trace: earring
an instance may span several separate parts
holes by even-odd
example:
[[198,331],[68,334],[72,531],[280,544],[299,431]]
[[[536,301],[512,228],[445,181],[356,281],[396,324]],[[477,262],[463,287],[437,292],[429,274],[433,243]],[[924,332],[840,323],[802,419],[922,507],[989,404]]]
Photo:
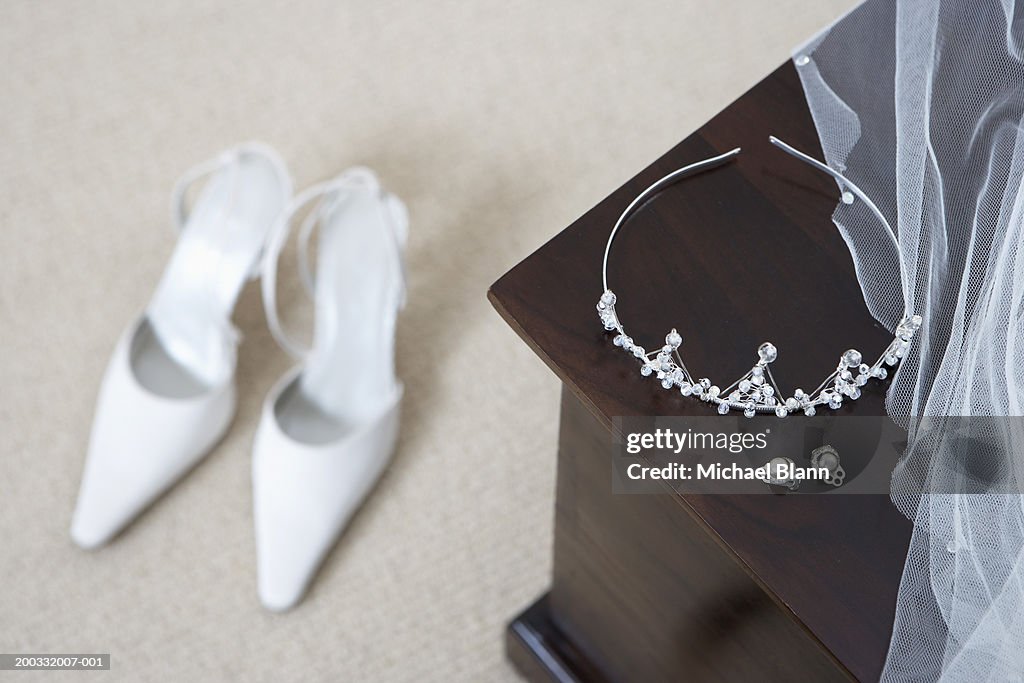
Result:
[[842,485],[846,475],[845,471],[841,465],[839,455],[836,449],[830,445],[824,445],[811,451],[810,459],[812,466],[816,468],[823,468],[828,470],[829,476],[824,481],[829,484],[836,487]]
[[795,477],[795,464],[790,458],[784,457],[775,457],[766,464],[767,474],[764,480],[768,485],[787,488],[791,491],[796,491],[799,487],[799,481]]

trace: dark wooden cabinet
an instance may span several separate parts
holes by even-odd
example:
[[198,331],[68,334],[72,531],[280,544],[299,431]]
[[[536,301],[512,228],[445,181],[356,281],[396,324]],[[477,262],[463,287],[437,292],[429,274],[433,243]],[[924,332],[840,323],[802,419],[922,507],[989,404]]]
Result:
[[[707,404],[655,389],[602,333],[594,308],[601,291],[601,257],[610,228],[626,205],[648,185],[673,169],[739,146],[744,150],[737,160],[666,189],[644,206],[617,238],[609,274],[623,322],[637,340],[659,340],[671,326],[682,332],[687,363],[702,376],[737,378],[752,365],[758,343],[770,338],[780,350],[773,371],[787,387],[813,387],[845,348],[882,349],[892,337],[866,311],[847,249],[830,219],[839,195],[834,181],[769,145],[770,133],[821,159],[822,153],[794,67],[788,62],[494,283],[488,296],[501,315],[563,381],[555,518],[554,567],[550,591],[509,624],[508,654],[528,679],[568,681],[784,681],[877,680],[886,652],[910,526],[885,495],[805,496],[629,495],[611,493],[611,420],[616,416],[714,414]],[[883,415],[885,385],[872,383],[859,401],[845,405],[838,414]]]

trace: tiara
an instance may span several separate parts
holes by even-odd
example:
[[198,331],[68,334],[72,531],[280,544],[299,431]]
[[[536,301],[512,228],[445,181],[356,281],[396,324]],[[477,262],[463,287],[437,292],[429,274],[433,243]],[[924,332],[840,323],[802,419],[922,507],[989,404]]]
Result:
[[[727,387],[721,388],[708,378],[694,379],[683,361],[679,350],[684,340],[674,327],[666,336],[664,345],[650,351],[635,343],[622,326],[616,309],[617,297],[608,285],[607,266],[612,243],[618,231],[639,205],[657,192],[689,175],[721,165],[733,159],[741,150],[737,148],[724,154],[685,166],[656,181],[629,204],[612,228],[605,249],[602,269],[604,290],[597,304],[599,317],[607,333],[615,333],[611,342],[640,362],[640,375],[657,379],[665,390],[677,389],[684,396],[693,397],[717,405],[718,412],[724,416],[732,410],[742,411],[747,418],[759,413],[774,413],[781,418],[800,410],[807,416],[814,416],[819,405],[838,410],[845,400],[857,400],[861,394],[861,388],[873,379],[885,380],[891,367],[896,366],[906,353],[922,322],[921,316],[906,311],[895,331],[894,339],[872,364],[867,364],[860,350],[850,349],[842,353],[835,368],[816,389],[807,393],[798,387],[789,398],[779,388],[769,367],[779,355],[776,346],[767,340],[757,348],[757,360],[748,372]],[[857,186],[835,170],[772,136],[771,143],[797,158],[830,175],[839,182],[843,204],[852,204],[857,198],[863,201],[884,226],[898,253],[898,245],[894,231],[877,207]]]

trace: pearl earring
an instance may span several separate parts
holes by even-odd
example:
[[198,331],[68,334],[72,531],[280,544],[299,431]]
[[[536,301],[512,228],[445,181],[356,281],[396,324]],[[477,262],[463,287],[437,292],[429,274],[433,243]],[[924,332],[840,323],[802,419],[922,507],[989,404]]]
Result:
[[812,466],[816,468],[823,468],[828,470],[829,476],[823,481],[836,487],[841,485],[846,475],[845,471],[841,465],[839,455],[836,449],[832,446],[827,444],[812,450],[810,458]]

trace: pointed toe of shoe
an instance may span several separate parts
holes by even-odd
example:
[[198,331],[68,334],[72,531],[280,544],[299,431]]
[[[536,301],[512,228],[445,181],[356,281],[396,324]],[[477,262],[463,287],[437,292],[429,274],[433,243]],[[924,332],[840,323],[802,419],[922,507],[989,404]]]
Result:
[[258,593],[261,604],[270,611],[283,612],[292,609],[301,601],[306,592],[313,574],[320,563],[318,559],[312,561],[291,557],[284,561],[276,561],[271,553],[268,557],[261,557],[258,569]]
[[89,550],[96,549],[108,543],[136,517],[168,484],[160,482],[156,473],[139,472],[133,460],[144,457],[141,452],[134,457],[119,449],[108,451],[91,451],[86,460],[86,466],[75,507],[70,528],[71,539],[80,547]]
[[88,550],[96,549],[108,543],[132,522],[134,518],[168,486],[167,473],[144,469],[141,462],[146,458],[145,450],[132,448],[108,448],[90,448],[72,519],[70,531],[72,540],[79,546]]
[[235,401],[234,386],[230,381],[207,392],[184,399],[161,397],[141,386],[130,367],[128,349],[132,334],[126,334],[111,360],[101,386],[80,488],[70,530],[72,540],[82,548],[93,549],[102,546],[113,538],[153,501],[206,455],[227,429],[234,412]]
[[333,442],[312,444],[297,441],[282,430],[274,414],[273,391],[268,399],[254,445],[253,472],[254,513],[257,553],[258,585],[261,602],[270,610],[281,611],[293,607],[302,599],[319,568],[358,508],[382,474],[393,452],[398,430],[400,392],[383,414]]
[[258,503],[256,517],[258,588],[261,603],[270,611],[285,611],[299,603],[323,560],[334,544],[346,519],[337,514],[318,518],[312,516],[308,501],[290,500],[280,495],[273,483],[268,482],[256,492]]
[[76,545],[84,550],[94,550],[106,545],[126,523],[120,520],[104,519],[93,511],[91,502],[84,505],[80,504],[75,512],[70,529],[70,535],[72,540]]
[[265,575],[261,574],[258,589],[260,602],[266,609],[272,612],[284,612],[290,610],[300,602],[306,591],[306,582],[296,582],[285,580],[273,580],[265,578]]
[[[261,603],[271,611],[285,611],[299,604],[323,559],[332,547],[347,518],[345,514],[335,508],[325,511],[323,493],[317,490],[325,481],[299,461],[294,469],[283,465],[278,458],[285,454],[279,449],[269,449],[257,441],[254,471],[254,509],[257,552],[258,590]],[[302,487],[306,488],[304,496],[300,492]]]
[[105,476],[101,477],[91,477],[83,481],[71,523],[70,534],[74,543],[85,550],[95,550],[107,544],[136,517],[149,501],[149,495],[146,488],[138,487],[119,486],[115,477]]

